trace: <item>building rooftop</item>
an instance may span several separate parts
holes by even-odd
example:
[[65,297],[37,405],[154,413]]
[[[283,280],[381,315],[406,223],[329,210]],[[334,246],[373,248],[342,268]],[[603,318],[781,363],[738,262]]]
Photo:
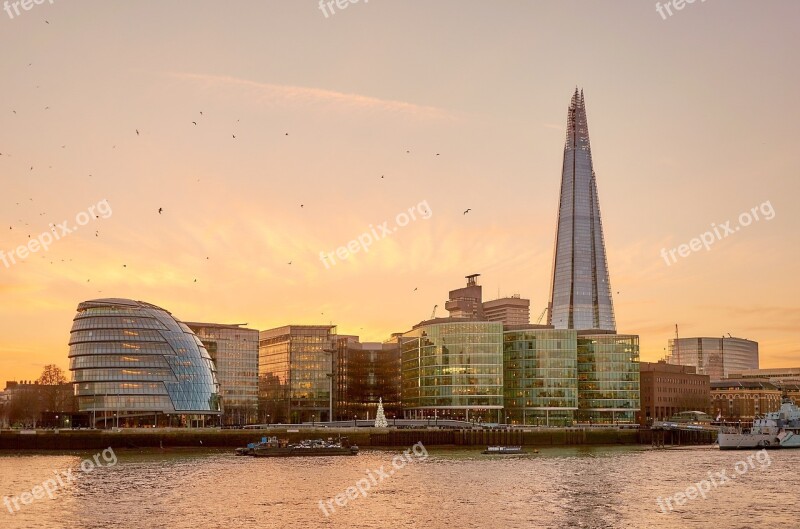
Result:
[[723,380],[721,381],[716,381],[711,383],[711,389],[733,389],[737,388],[746,389],[754,389],[779,390],[774,384],[765,381],[751,380]]

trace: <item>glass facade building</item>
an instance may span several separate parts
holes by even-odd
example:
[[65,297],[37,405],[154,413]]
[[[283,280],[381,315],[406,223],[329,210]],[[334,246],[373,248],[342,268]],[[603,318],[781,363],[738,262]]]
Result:
[[143,302],[124,299],[99,299],[80,303],[71,330],[69,345],[70,368],[79,410],[91,413],[95,425],[107,425],[110,419],[117,425],[159,425],[164,421],[170,424],[199,424],[209,415],[215,416],[222,413],[214,362],[200,340],[188,327],[162,308]]
[[401,364],[400,347],[397,342],[377,343],[360,343],[356,337],[340,337],[335,364],[336,379],[334,393],[334,415],[336,420],[369,419],[375,418],[379,401],[382,397],[385,416],[391,421],[394,417],[401,418]]
[[270,423],[297,423],[317,421],[326,422],[330,419],[329,409],[334,375],[333,364],[337,346],[336,327],[331,325],[290,325],[259,332],[259,421]]
[[583,93],[576,90],[569,107],[566,140],[564,152],[550,301],[548,315],[548,323],[558,329],[594,330],[615,331],[615,321],[595,174],[593,168],[586,113]]
[[258,361],[259,331],[252,329],[248,329],[241,325],[231,325],[207,323],[184,322],[199,337],[214,362],[221,395],[224,403],[224,412],[221,419],[223,425],[243,425],[257,422],[258,392]]
[[712,382],[724,380],[733,374],[752,369],[758,369],[759,363],[758,342],[732,337],[699,337],[697,338],[682,338],[669,340],[669,354],[667,360],[670,364],[694,366],[699,374],[709,375]]
[[635,335],[601,334],[578,334],[577,339],[578,397],[577,421],[598,424],[634,423],[640,407],[639,337]]
[[505,414],[510,424],[558,426],[572,426],[578,405],[577,342],[577,332],[573,330],[557,330],[528,326],[508,326],[503,334]]
[[441,318],[421,323],[401,336],[402,378],[402,393],[403,411],[405,418],[442,418],[488,422],[501,422],[503,403],[503,326],[500,322],[468,321],[461,319]]

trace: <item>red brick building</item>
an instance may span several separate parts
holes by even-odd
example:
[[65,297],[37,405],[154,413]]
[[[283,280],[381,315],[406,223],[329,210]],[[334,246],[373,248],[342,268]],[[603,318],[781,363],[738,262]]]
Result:
[[667,420],[674,414],[686,411],[700,411],[709,414],[711,406],[710,376],[697,374],[695,366],[687,366],[667,364],[664,360],[655,363],[645,362],[640,362],[640,375],[641,409],[639,415],[639,424],[645,426],[651,424],[655,420]]

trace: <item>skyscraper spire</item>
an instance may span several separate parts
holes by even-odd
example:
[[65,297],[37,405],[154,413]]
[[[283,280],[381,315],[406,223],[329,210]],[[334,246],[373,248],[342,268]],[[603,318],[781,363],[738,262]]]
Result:
[[593,168],[583,91],[576,87],[568,112],[567,135],[565,144],[550,301],[547,321],[557,328],[584,330],[590,329],[616,331],[595,174]]

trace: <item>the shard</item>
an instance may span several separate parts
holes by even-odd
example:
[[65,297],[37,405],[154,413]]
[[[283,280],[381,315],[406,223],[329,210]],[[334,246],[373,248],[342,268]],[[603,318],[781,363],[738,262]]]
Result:
[[569,107],[561,186],[548,321],[557,329],[616,331],[614,314],[595,174],[593,167],[583,92],[576,89]]

